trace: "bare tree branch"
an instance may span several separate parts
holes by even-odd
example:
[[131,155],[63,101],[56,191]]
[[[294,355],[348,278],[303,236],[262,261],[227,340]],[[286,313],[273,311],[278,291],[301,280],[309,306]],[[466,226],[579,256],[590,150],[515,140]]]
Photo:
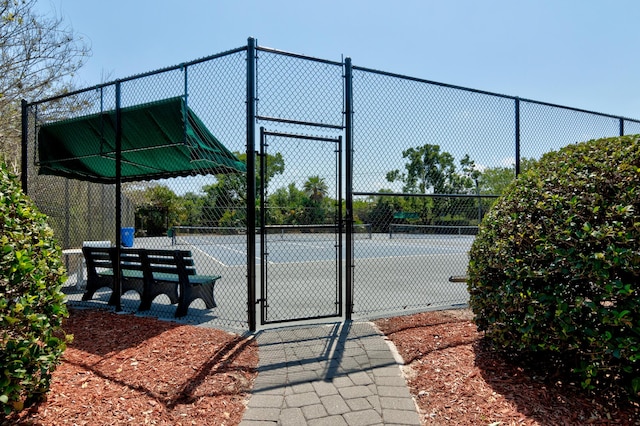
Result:
[[65,23],[62,17],[40,15],[35,10],[36,0],[0,0],[0,161],[6,162],[14,171],[19,171],[21,119],[20,114],[20,103],[21,99],[34,100],[56,96],[72,90],[74,73],[83,65],[90,55],[90,46]]

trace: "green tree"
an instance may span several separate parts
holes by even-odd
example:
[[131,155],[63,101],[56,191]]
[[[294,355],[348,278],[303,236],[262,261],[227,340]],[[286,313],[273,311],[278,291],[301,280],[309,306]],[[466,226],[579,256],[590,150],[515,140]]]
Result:
[[294,182],[285,187],[278,188],[268,199],[267,225],[274,224],[279,224],[295,225],[303,223],[304,217],[304,209],[305,199],[308,198],[304,191],[297,188]]
[[167,186],[153,183],[148,185],[143,189],[133,189],[136,187],[129,187],[125,190],[129,199],[133,200],[135,208],[136,223],[136,227],[139,231],[143,231],[148,235],[161,235],[166,233],[168,227],[180,223],[180,218],[185,216],[183,205],[179,201],[179,197]]
[[501,195],[506,187],[508,186],[515,177],[515,171],[513,167],[501,167],[488,168],[483,171],[479,179],[480,192],[484,194]]
[[327,198],[328,187],[324,179],[316,175],[308,178],[303,187],[308,198],[304,201],[305,213],[304,224],[316,224],[333,223],[335,220],[332,208],[333,201]]
[[[203,221],[210,226],[241,226],[246,224],[245,212],[247,203],[247,174],[222,174],[216,175],[216,183],[202,187],[205,193],[203,209]],[[255,198],[258,198],[263,185],[266,191],[270,180],[275,176],[284,173],[284,159],[281,153],[267,154],[265,163],[264,184],[260,168],[260,161],[256,161],[256,187]],[[237,157],[246,164],[246,154],[235,153]]]
[[[372,197],[372,201],[370,204],[370,209],[367,216],[362,220],[366,223],[370,223],[372,227],[372,232],[389,232],[389,226],[393,221],[395,212],[399,212],[405,210],[405,201],[402,197],[380,196]],[[392,191],[388,189],[382,189],[378,192],[386,192],[391,193]]]
[[[480,222],[484,211],[482,201],[479,196],[479,180],[481,173],[476,166],[474,161],[470,159],[468,153],[460,161],[462,173],[459,178],[458,192],[471,194],[472,193],[479,197],[471,198],[466,197],[449,200],[452,205],[451,208],[452,211],[458,213],[460,223],[468,224],[472,220]],[[457,223],[455,217],[452,224]]]
[[[475,164],[467,155],[461,160],[462,174],[457,173],[454,157],[450,153],[441,151],[439,145],[425,144],[426,145],[405,150],[402,155],[407,161],[405,165],[405,172],[396,169],[387,173],[386,178],[389,182],[403,182],[403,192],[414,194],[442,194],[473,193],[474,178],[479,173],[476,169]],[[443,215],[466,211],[467,207],[459,205],[465,201],[455,201],[443,198],[430,200],[425,197],[412,197],[407,204],[411,209],[420,214],[422,223],[429,223]]]
[[189,192],[180,197],[179,203],[182,207],[181,213],[176,224],[184,225],[199,226],[203,225],[202,222],[202,212],[204,201],[204,196],[196,194],[192,192]]
[[[480,175],[478,179],[481,194],[501,195],[507,186],[512,182],[515,177],[515,167],[513,166],[506,167],[500,166],[501,167],[486,168]],[[524,172],[532,167],[535,162],[535,160],[531,158],[521,158],[521,172]]]
[[467,154],[460,161],[462,172],[460,180],[459,189],[463,191],[460,192],[475,192],[478,186],[479,179],[482,174],[480,170],[478,170],[476,165],[474,161],[470,159],[469,155]]
[[370,196],[363,199],[359,198],[354,199],[352,204],[354,223],[371,223],[371,213],[375,205],[373,196]]
[[308,178],[303,187],[305,191],[312,201],[317,202],[321,202],[326,195],[327,195],[328,187],[324,179],[316,175]]
[[34,100],[66,93],[73,88],[72,79],[76,71],[84,64],[90,53],[90,48],[79,35],[66,25],[63,18],[44,16],[35,11],[37,0],[0,0],[0,92],[0,151],[2,158],[14,172],[19,171],[21,143],[21,99]]
[[420,147],[410,148],[402,152],[402,157],[408,160],[405,165],[406,173],[396,170],[387,173],[386,177],[389,182],[399,181],[403,183],[403,192],[412,193],[426,194],[432,189],[434,193],[447,193],[452,182],[455,171],[454,157],[448,152],[441,152],[439,145],[426,144]]

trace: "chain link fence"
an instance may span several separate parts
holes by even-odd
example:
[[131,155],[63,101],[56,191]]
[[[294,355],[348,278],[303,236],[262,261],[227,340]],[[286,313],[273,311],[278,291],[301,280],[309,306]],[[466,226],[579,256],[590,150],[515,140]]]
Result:
[[389,243],[393,256],[376,256],[378,247],[356,242],[354,269],[354,316],[363,318],[467,304],[465,281],[467,254],[483,216],[513,178],[545,153],[573,143],[603,137],[637,133],[639,122],[618,117],[417,79],[364,68],[353,67],[354,114],[353,171],[354,220],[370,223],[377,236]]
[[[112,291],[104,287],[89,300],[83,300],[86,270],[80,248],[87,244],[121,244],[141,248],[191,251],[199,274],[222,276],[214,288],[218,306],[209,310],[200,298],[191,304],[185,322],[238,329],[255,328],[252,312],[265,324],[313,318],[350,317],[362,319],[465,305],[469,299],[464,281],[468,252],[483,216],[513,178],[546,152],[574,143],[600,137],[640,133],[640,121],[438,83],[354,66],[349,60],[336,62],[258,47],[250,46],[27,105],[24,116],[27,132],[23,135],[28,162],[23,168],[28,193],[47,216],[64,250],[69,277],[64,289],[71,304],[86,307],[106,307]],[[186,176],[162,179],[128,181],[120,186],[39,174],[38,131],[49,123],[71,120],[154,103],[177,97],[227,149],[248,166],[245,173],[213,173],[196,167]],[[165,294],[155,298],[147,314],[172,319],[176,307]],[[130,290],[121,297],[123,310],[137,312],[141,296]],[[95,134],[106,135],[99,125]]]
[[[247,328],[247,260],[240,250],[228,250],[223,263],[211,255],[210,241],[202,237],[203,229],[214,227],[246,227],[246,178],[244,174],[208,174],[207,169],[199,171],[197,165],[191,175],[157,180],[126,182],[121,186],[121,235],[117,235],[116,185],[86,182],[55,176],[38,175],[39,158],[37,138],[38,130],[49,123],[76,119],[94,114],[104,116],[101,127],[93,129],[100,138],[108,139],[108,114],[118,107],[124,109],[174,98],[184,99],[187,106],[225,147],[241,158],[246,155],[246,48],[81,91],[67,97],[30,104],[26,118],[28,122],[28,156],[30,163],[28,170],[28,193],[46,215],[63,249],[68,278],[64,291],[72,305],[84,307],[105,307],[108,303],[112,290],[104,287],[88,300],[84,299],[87,276],[86,265],[80,248],[84,245],[102,245],[113,246],[119,236],[124,247],[191,251],[198,274],[223,276],[215,285],[215,295],[219,306],[209,310],[199,298],[191,304],[184,321],[191,323],[206,323],[222,327]],[[140,313],[173,320],[176,307],[166,294],[155,297],[149,311]],[[136,313],[141,301],[141,295],[129,290],[121,297],[122,310]],[[177,239],[174,229],[198,230],[188,239]],[[104,155],[114,155],[106,142]]]
[[466,285],[462,282],[450,282],[448,277],[465,275],[468,251],[481,220],[493,201],[494,190],[482,180],[483,171],[489,168],[504,167],[507,181],[514,177],[514,125],[513,100],[377,71],[354,67],[353,76],[354,110],[353,174],[354,220],[371,223],[375,235],[392,255],[379,256],[379,246],[356,241],[354,268],[354,316],[360,317],[460,305],[467,303]]

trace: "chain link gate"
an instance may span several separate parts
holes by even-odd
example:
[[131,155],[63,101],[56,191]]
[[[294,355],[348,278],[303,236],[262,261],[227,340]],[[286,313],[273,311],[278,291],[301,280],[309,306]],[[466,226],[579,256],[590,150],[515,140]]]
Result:
[[[260,192],[259,218],[260,304],[261,319],[262,325],[300,320],[338,317],[342,316],[343,236],[342,209],[342,169],[341,165],[342,147],[342,138],[303,135],[270,131],[261,128],[259,180],[256,185]],[[279,183],[275,194],[269,194],[270,183],[275,179],[277,172],[285,163],[295,170],[283,178],[292,180],[286,187]],[[308,196],[306,205],[292,211],[286,200],[295,201],[302,192]],[[328,197],[330,190],[335,191],[335,198]]]

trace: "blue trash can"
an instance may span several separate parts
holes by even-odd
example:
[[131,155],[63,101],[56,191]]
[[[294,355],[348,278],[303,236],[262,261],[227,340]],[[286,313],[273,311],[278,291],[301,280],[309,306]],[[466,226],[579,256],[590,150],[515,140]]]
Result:
[[133,247],[134,241],[134,228],[132,227],[125,227],[121,228],[121,245],[125,247]]

